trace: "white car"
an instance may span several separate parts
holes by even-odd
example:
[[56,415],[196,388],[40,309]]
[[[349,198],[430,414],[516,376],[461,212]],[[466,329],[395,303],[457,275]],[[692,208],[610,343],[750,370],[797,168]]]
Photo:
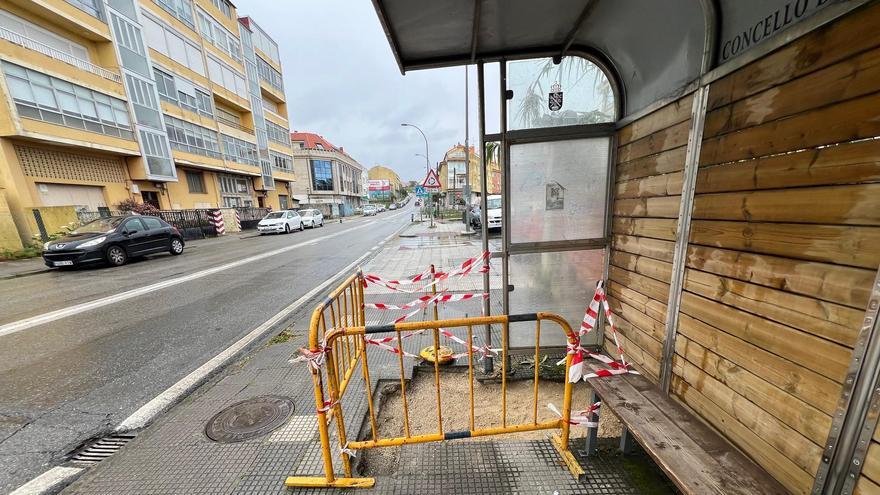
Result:
[[271,212],[262,219],[258,224],[257,229],[260,235],[271,233],[289,233],[297,230],[302,231],[304,228],[303,220],[297,212],[293,210],[282,210]]
[[487,202],[487,229],[500,229],[502,226],[502,199],[501,195],[490,195],[486,198]]
[[371,204],[368,204],[363,206],[362,210],[364,216],[372,216],[376,215],[378,210],[376,206]]
[[324,223],[323,214],[319,210],[315,209],[303,209],[299,211],[304,227],[312,228],[319,227],[323,227]]

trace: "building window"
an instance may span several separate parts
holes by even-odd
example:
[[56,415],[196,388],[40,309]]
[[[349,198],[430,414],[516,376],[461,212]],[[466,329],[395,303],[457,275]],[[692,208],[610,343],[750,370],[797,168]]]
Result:
[[203,194],[207,193],[204,180],[204,174],[201,172],[185,171],[189,192]]
[[[46,48],[56,50],[86,62],[90,62],[89,53],[85,46],[74,42],[60,36],[17,16],[5,11],[0,10],[0,27],[20,36],[24,37],[42,44],[46,47],[36,50],[46,54]],[[73,65],[81,66],[78,63]]]
[[160,97],[163,100],[190,111],[212,118],[214,117],[212,98],[209,91],[201,89],[188,80],[177,75],[173,75],[164,71],[154,67],[154,77]]
[[289,130],[266,119],[266,128],[268,139],[287,147],[290,147],[290,134]]
[[164,23],[144,13],[143,20],[145,37],[149,47],[203,76],[206,74],[201,48],[197,44]]
[[320,143],[316,143],[315,146],[316,149],[319,150],[323,150],[325,149],[323,145]]
[[248,164],[254,166],[259,166],[259,157],[256,144],[245,141],[225,134],[221,134],[221,138],[223,143],[224,154],[224,158],[231,161]]
[[315,191],[332,191],[334,188],[332,172],[332,162],[328,160],[311,160],[312,178],[312,189]]
[[166,114],[165,119],[166,128],[172,148],[182,151],[201,155],[213,158],[220,158],[221,155],[216,131],[184,121]]
[[281,210],[285,210],[289,208],[288,196],[286,195],[280,195],[279,193],[278,199],[279,197],[279,202]]
[[293,158],[289,155],[287,155],[273,151],[270,151],[270,155],[273,161],[273,166],[278,169],[288,171],[292,169]]
[[218,9],[227,17],[231,19],[233,18],[232,9],[231,4],[225,0],[211,0],[211,3]]
[[2,62],[7,84],[21,118],[28,118],[128,139],[134,138],[127,106],[125,101],[28,69],[6,62]]
[[195,28],[193,13],[193,5],[192,0],[154,0],[155,3],[193,29]]
[[280,91],[284,92],[282,74],[269,64],[258,56],[256,61],[257,63],[257,67],[260,77],[271,86]]
[[253,30],[254,36],[254,47],[262,52],[266,55],[273,61],[276,63],[280,63],[278,45],[255,23],[251,21],[250,25]]
[[227,30],[207,13],[199,10],[198,13],[200,32],[204,39],[240,63],[242,62],[241,47],[237,37]]
[[209,79],[213,82],[240,96],[248,95],[249,93],[245,78],[240,72],[227,64],[212,56],[207,57]]
[[103,17],[101,7],[102,2],[99,0],[65,0],[70,4],[83,11],[99,19],[103,20]]
[[150,78],[150,68],[147,62],[146,51],[140,28],[126,20],[112,13],[110,16],[116,43],[122,63],[123,67]]
[[276,114],[278,114],[279,109],[278,108],[276,103],[263,97],[261,100],[262,106],[264,109],[272,112]]
[[153,176],[157,176],[174,177],[175,173],[169,150],[169,146],[165,136],[161,134],[140,130],[142,149],[146,158],[149,174]]

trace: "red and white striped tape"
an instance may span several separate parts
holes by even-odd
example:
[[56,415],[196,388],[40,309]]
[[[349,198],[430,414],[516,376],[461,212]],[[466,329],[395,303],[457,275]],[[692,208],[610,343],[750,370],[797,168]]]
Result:
[[[398,286],[405,284],[398,280],[388,280],[374,274],[365,274],[364,279],[365,283],[379,285],[392,290],[411,294],[425,291],[440,282],[457,276],[461,278],[474,272],[477,264],[481,261],[486,261],[491,254],[487,251],[476,257],[470,258],[466,260],[457,268],[449,272],[438,271],[434,273],[433,280],[424,286],[411,290],[402,289]],[[488,273],[488,265],[484,265],[476,270],[476,273]],[[424,272],[408,280],[413,280],[419,277],[419,281],[427,279],[430,275],[428,271],[428,277],[424,276]]]
[[405,357],[418,358],[419,356],[414,355],[405,351],[403,351],[397,347],[391,346],[385,343],[380,340],[376,340],[368,338],[364,340],[369,344],[373,345],[381,349],[391,352],[395,354],[401,354]]
[[[632,370],[626,360],[618,337],[613,315],[604,290],[604,281],[599,281],[593,297],[585,312],[585,315],[578,333],[576,342],[568,344],[568,354],[573,355],[568,378],[571,383],[592,378],[620,375],[629,373],[638,375],[637,371]],[[603,307],[607,319],[620,361],[618,362],[602,354],[589,352],[580,346],[580,338],[594,329],[597,322],[599,307]],[[610,370],[598,370],[593,373],[584,374],[584,358],[597,359],[610,367]],[[562,364],[566,361],[563,360],[556,364]]]
[[[368,309],[389,310],[406,310],[421,307],[427,302],[432,300],[433,295],[426,295],[418,298],[401,306],[382,303],[365,303],[364,307]],[[468,293],[464,294],[445,294],[435,301],[441,303],[456,302],[478,298],[487,298],[489,293]]]
[[[598,418],[594,418],[594,413],[600,406],[602,402],[596,402],[587,409],[576,413],[572,411],[568,423],[575,426],[581,426],[591,428],[597,428],[599,425]],[[553,403],[548,403],[547,408],[549,409],[561,418],[564,418],[562,413]]]

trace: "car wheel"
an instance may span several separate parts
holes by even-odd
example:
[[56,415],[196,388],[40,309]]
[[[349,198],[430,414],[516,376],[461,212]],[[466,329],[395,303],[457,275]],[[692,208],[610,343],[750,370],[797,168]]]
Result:
[[183,242],[178,238],[172,238],[170,248],[170,253],[173,255],[179,255],[183,253],[184,247]]
[[300,222],[299,231],[304,231],[305,227],[303,222]]
[[106,258],[108,263],[112,266],[120,266],[124,265],[127,261],[128,257],[126,251],[122,247],[118,246],[112,246],[107,249]]
[[290,234],[291,230],[290,231],[290,226],[289,224],[285,224],[285,234]]

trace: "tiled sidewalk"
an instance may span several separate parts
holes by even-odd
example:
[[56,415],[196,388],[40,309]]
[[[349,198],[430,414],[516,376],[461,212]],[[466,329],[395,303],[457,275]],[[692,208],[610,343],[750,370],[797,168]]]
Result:
[[[295,337],[287,342],[266,346],[227,370],[222,378],[208,383],[145,430],[117,454],[100,463],[64,492],[74,494],[245,494],[330,493],[334,490],[293,490],[283,487],[286,476],[322,475],[321,448],[317,438],[312,381],[306,365],[287,363],[290,356],[305,343],[311,309],[300,315],[293,329]],[[408,494],[441,491],[447,493],[592,493],[615,494],[642,493],[639,483],[644,483],[611,457],[581,458],[590,475],[588,481],[578,482],[568,473],[548,441],[505,441],[500,439],[480,442],[462,441],[403,446],[396,472],[378,477],[376,487],[362,492]],[[439,224],[435,230],[419,223],[407,229],[396,242],[390,242],[363,270],[392,279],[421,273],[432,262],[442,269],[451,269],[481,252],[480,238],[460,236],[461,224]],[[290,397],[295,405],[294,415],[280,428],[264,436],[239,443],[214,443],[203,434],[206,422],[225,407],[248,398],[269,394]],[[348,437],[357,436],[367,416],[363,376],[355,373],[343,399]],[[370,346],[368,351],[373,391],[380,381],[398,379],[397,355]],[[366,292],[366,302],[402,303],[417,297],[371,285]],[[441,307],[441,318],[480,315],[480,300]],[[476,273],[447,283],[451,292],[482,291],[482,275]],[[490,277],[492,313],[500,313],[500,267],[493,262]],[[368,311],[367,318],[369,324],[388,323],[403,312]],[[406,341],[406,351],[415,353],[434,341],[428,333]],[[663,484],[654,470],[647,479]],[[334,452],[334,466],[341,471],[338,453]],[[411,379],[414,366],[406,366],[406,377]]]

